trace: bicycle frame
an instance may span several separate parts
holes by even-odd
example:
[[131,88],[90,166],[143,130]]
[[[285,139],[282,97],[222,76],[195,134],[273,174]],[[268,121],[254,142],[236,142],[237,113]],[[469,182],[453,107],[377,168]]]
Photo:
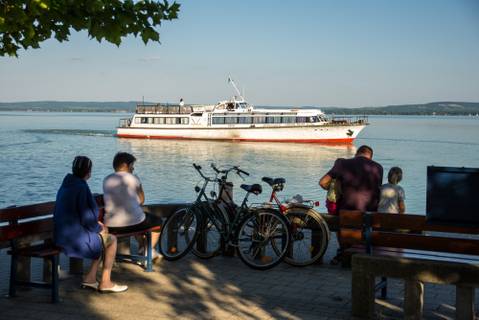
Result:
[[[286,211],[290,208],[279,200],[276,194],[277,192],[283,190],[277,190],[275,186],[273,186],[269,201],[271,203],[275,202],[279,210],[282,214],[286,214]],[[295,203],[293,206],[303,207],[312,208],[319,205],[318,201],[309,200],[305,200],[301,203]],[[310,205],[303,204],[306,203],[310,203]]]
[[285,214],[288,208],[283,204],[282,203],[277,197],[276,192],[277,192],[273,186],[273,188],[270,197],[270,198],[269,202],[273,203],[273,199],[275,201],[278,207],[280,212],[283,214]]
[[[221,196],[227,182],[228,173],[234,170],[238,170],[238,167],[233,167],[229,170],[219,171],[216,167],[212,166],[218,174],[222,173],[226,174],[220,179],[207,177],[201,172],[201,167],[194,164],[194,167],[205,181],[194,204],[203,204],[202,197],[203,197],[208,205],[208,210],[202,211],[202,214],[212,217],[211,221],[219,231],[221,236],[226,243],[233,243],[231,241],[237,227],[249,211],[247,204],[249,193],[247,192],[240,207],[233,207],[233,200],[227,192],[228,202],[222,201],[220,197],[213,202],[216,207],[211,207],[211,199],[206,194],[205,190],[209,182],[218,182],[220,186],[219,195]],[[228,217],[226,219],[223,214],[220,214],[214,210],[222,210],[217,206],[223,203],[226,207]],[[232,213],[234,218],[231,222],[231,219],[228,213]],[[225,228],[223,229],[217,220],[218,218]],[[201,205],[199,209],[204,209]]]

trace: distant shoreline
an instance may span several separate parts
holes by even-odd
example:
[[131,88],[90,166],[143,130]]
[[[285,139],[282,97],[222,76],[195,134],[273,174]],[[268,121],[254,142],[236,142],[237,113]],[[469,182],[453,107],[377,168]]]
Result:
[[[323,110],[326,115],[331,116],[335,116],[339,117],[346,116],[422,116],[429,117],[433,116],[440,117],[464,117],[479,118],[479,114],[475,114],[469,113],[470,114],[452,113],[431,114],[429,113],[399,113],[401,114],[385,113],[336,113]],[[123,114],[133,114],[135,111],[123,110],[112,111],[110,110],[0,110],[0,112],[11,113],[16,113],[14,112],[23,113],[66,113],[64,114],[73,113],[78,113],[91,114],[100,113]]]
[[[458,116],[479,116],[479,102],[430,102],[432,103],[420,104],[396,105],[387,106],[347,108],[330,107],[302,106],[298,108],[319,108],[328,115],[335,115],[339,116],[346,115],[399,115]],[[60,112],[69,113],[73,112],[96,113],[134,113],[138,101],[118,102],[85,102],[63,101],[33,101],[31,102],[8,102],[0,103],[0,111],[9,112]],[[285,108],[285,106],[256,106],[259,108]],[[144,102],[149,104],[150,102]]]

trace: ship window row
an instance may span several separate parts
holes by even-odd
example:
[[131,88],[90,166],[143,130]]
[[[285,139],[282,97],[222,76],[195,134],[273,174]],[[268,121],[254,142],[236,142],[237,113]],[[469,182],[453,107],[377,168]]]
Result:
[[253,117],[249,116],[225,117],[219,117],[217,116],[212,118],[212,124],[255,124],[294,123],[309,123],[318,122],[323,120],[316,116],[308,117],[286,116],[257,116]]
[[135,119],[135,123],[138,124],[169,124],[173,125],[180,124],[189,124],[189,118],[187,117],[136,117]]

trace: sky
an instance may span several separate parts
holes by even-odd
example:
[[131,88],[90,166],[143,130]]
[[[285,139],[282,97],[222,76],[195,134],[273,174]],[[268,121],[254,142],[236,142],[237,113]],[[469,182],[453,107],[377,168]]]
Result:
[[270,0],[216,1],[177,0],[181,5],[179,19],[163,23],[160,29],[161,44],[151,43],[145,46],[140,38],[126,37],[120,47],[104,42],[89,39],[86,32],[72,32],[70,41],[61,43],[51,40],[44,42],[39,49],[20,50],[18,58],[0,57],[0,102],[49,100],[72,101],[128,101],[177,102],[182,97],[186,103],[214,103],[231,97],[235,93],[227,81],[229,74],[245,94],[245,98],[253,105],[288,106],[320,106],[354,107],[422,103],[438,101],[460,101],[479,102],[479,0],[408,0],[274,1]]

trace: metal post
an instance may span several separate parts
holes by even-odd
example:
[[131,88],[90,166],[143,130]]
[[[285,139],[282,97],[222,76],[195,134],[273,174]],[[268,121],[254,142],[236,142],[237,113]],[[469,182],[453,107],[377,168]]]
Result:
[[147,243],[147,248],[146,267],[146,272],[151,272],[153,271],[152,266],[152,244],[151,231],[149,231],[146,233]]
[[51,300],[52,298],[52,303],[56,303],[59,302],[59,277],[58,273],[59,259],[59,255],[55,255],[51,257],[52,272],[51,270],[52,277],[51,282],[52,289],[52,293]]

